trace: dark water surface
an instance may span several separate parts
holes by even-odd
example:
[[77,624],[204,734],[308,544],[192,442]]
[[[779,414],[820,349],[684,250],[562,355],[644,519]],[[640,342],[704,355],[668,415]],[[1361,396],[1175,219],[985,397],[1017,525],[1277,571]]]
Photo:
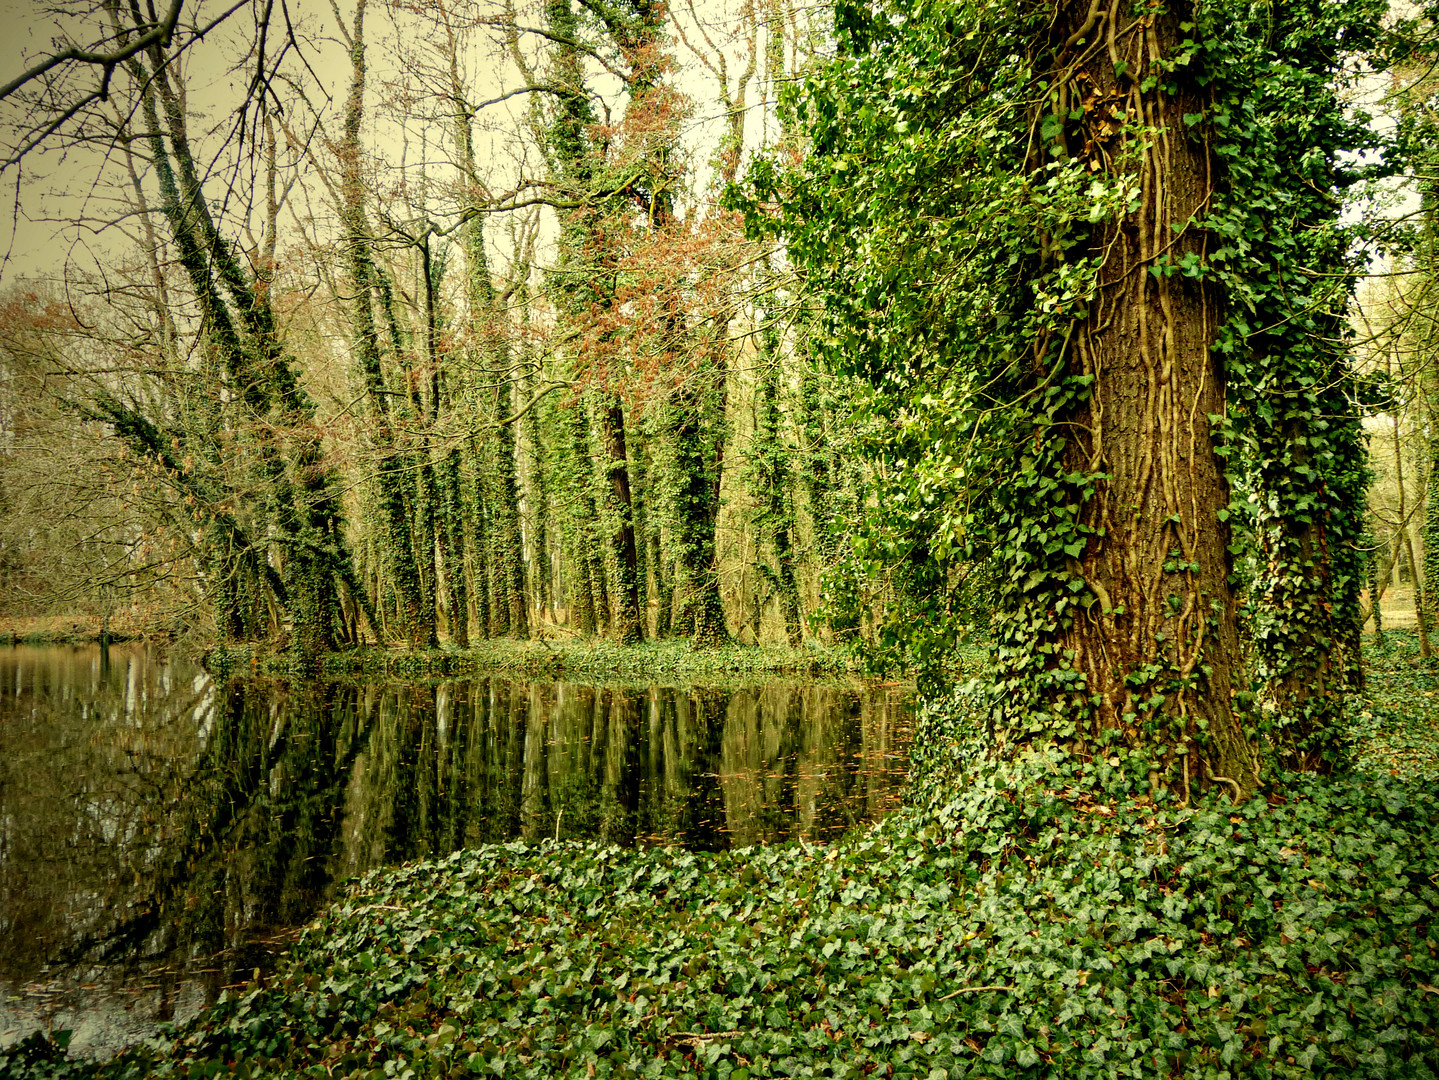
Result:
[[495,841],[588,838],[621,844],[674,844],[705,851],[802,838],[819,842],[882,816],[896,804],[908,753],[912,712],[898,688],[790,682],[722,686],[582,685],[491,676],[426,683],[305,682],[214,678],[197,666],[135,647],[0,648],[0,1042],[37,1028],[73,1029],[76,1052],[105,1053],[146,1031],[157,1019],[180,1018],[268,967],[341,880],[372,868]]

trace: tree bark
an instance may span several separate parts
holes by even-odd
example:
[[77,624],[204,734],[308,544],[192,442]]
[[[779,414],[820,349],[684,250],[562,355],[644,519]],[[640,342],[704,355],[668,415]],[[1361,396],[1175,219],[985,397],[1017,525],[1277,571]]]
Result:
[[[1184,114],[1203,112],[1206,94],[1181,70],[1166,76],[1160,66],[1179,39],[1190,5],[1181,1],[1133,25],[1124,5],[1112,5],[1104,17],[1120,25],[1090,30],[1127,43],[1128,77],[1119,75],[1107,50],[1074,50],[1083,56],[1069,85],[1084,110],[1084,148],[1095,172],[1114,172],[1113,118],[1149,128],[1148,144],[1131,178],[1140,185],[1139,209],[1097,230],[1089,250],[1102,261],[1097,292],[1075,331],[1067,360],[1071,373],[1093,378],[1090,397],[1075,413],[1062,458],[1066,471],[1095,477],[1079,518],[1089,537],[1070,565],[1095,600],[1056,635],[1054,659],[1083,677],[1089,715],[1076,726],[1080,743],[1097,748],[1109,738],[1155,750],[1159,772],[1188,796],[1191,786],[1221,783],[1245,793],[1258,784],[1256,761],[1232,706],[1240,655],[1227,523],[1222,520],[1230,500],[1222,458],[1216,454],[1208,416],[1225,412],[1224,381],[1209,346],[1215,341],[1222,298],[1207,279],[1165,274],[1160,260],[1204,255],[1206,236],[1190,220],[1202,211],[1214,184],[1214,165],[1206,140],[1185,137]],[[1090,4],[1066,4],[1063,41],[1080,35]],[[1178,85],[1171,96],[1161,88],[1168,77]]]

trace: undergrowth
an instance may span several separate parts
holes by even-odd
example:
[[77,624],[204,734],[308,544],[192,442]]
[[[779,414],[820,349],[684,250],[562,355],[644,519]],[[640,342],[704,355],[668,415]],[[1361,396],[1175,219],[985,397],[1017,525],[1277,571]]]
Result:
[[1236,806],[1216,792],[1188,807],[1146,790],[1105,761],[1080,762],[1052,750],[969,773],[971,778],[831,847],[799,845],[708,855],[669,849],[638,851],[572,843],[492,846],[364,877],[310,927],[276,978],[231,997],[184,1028],[101,1067],[70,1061],[38,1037],[0,1056],[4,1075],[408,1077],[697,1077],[736,1080],[770,1076],[911,1077],[1433,1077],[1439,1069],[1439,797],[1433,744],[1410,746],[1433,732],[1431,673],[1412,664],[1399,643],[1372,678],[1357,721],[1359,768],[1344,777],[1277,776],[1261,796]]

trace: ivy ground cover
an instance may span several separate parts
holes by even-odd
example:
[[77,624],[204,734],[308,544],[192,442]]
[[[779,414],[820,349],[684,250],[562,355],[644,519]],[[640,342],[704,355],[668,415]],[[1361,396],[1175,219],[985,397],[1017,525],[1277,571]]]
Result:
[[1220,796],[1185,807],[1122,778],[1120,771],[1045,754],[986,771],[954,793],[828,848],[800,844],[714,855],[562,844],[496,846],[372,875],[355,883],[306,933],[280,974],[230,998],[187,1027],[102,1067],[70,1061],[38,1037],[0,1054],[0,1075],[416,1077],[769,1077],[1434,1076],[1439,1070],[1439,803],[1428,701],[1434,680],[1396,646],[1358,714],[1360,768],[1340,779],[1279,776],[1259,796],[1236,807]]

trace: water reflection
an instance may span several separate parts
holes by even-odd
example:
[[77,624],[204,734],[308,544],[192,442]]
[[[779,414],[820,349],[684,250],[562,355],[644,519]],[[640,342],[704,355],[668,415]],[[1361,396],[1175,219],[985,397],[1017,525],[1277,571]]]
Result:
[[205,997],[262,960],[265,941],[309,918],[337,880],[378,866],[493,841],[559,837],[716,849],[803,837],[816,842],[881,815],[895,803],[907,749],[909,713],[896,689],[774,683],[732,687],[588,686],[488,677],[428,684],[291,683],[259,679],[215,680],[199,669],[133,647],[0,650],[0,980],[19,987],[63,966],[90,979],[145,960],[161,1016],[174,1009],[173,986],[183,968],[208,974]]

